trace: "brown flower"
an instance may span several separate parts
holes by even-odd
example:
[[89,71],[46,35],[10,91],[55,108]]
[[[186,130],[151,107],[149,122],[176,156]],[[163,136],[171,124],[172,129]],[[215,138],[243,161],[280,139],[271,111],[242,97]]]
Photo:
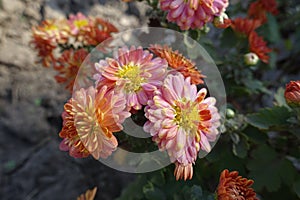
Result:
[[238,172],[236,171],[229,172],[226,168],[221,174],[219,184],[217,190],[218,200],[258,200],[258,199],[255,192],[251,187],[254,182],[254,181],[243,177],[238,175]]
[[78,198],[77,196],[77,200],[94,200],[97,190],[97,187],[95,187],[91,190],[87,190],[84,194],[81,194]]
[[290,81],[286,86],[285,94],[284,95],[287,103],[292,107],[300,107],[300,82],[299,80],[297,81]]
[[153,45],[151,45],[149,49],[157,56],[166,60],[167,61],[169,66],[179,72],[185,77],[190,77],[191,79],[191,83],[194,84],[202,84],[204,83],[203,78],[205,78],[205,76],[198,70],[193,62],[185,57],[177,51],[173,51],[170,47],[164,46],[163,47],[157,44]]

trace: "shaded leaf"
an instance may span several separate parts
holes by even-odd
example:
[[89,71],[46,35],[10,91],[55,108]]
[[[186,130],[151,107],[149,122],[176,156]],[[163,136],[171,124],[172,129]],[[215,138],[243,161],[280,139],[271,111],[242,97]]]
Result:
[[289,125],[290,124],[286,121],[291,117],[291,114],[286,107],[282,107],[276,106],[277,107],[270,108],[266,108],[261,110],[257,113],[247,115],[246,121],[253,126],[264,130],[271,129],[269,128],[275,127],[277,128]]

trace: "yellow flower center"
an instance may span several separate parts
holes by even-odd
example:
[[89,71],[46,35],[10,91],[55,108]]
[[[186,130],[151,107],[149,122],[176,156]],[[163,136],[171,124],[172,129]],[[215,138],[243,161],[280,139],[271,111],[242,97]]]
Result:
[[45,26],[44,30],[47,32],[55,31],[58,30],[58,26],[57,26],[53,24],[48,24],[50,25]]
[[[181,101],[176,103],[177,105],[175,106],[174,107],[176,113],[175,116],[175,122],[185,130],[187,134],[191,134],[196,135],[197,133],[198,128],[198,124],[200,121],[199,113],[196,103],[186,99],[187,98],[183,98]],[[190,104],[190,106],[185,106],[186,104]],[[180,104],[184,106],[179,106],[178,104]],[[187,107],[183,109],[181,107]]]
[[74,23],[75,26],[80,29],[80,28],[88,25],[88,20],[86,19],[82,19],[80,20],[75,20]]
[[132,63],[129,63],[129,64],[122,67],[123,68],[118,71],[118,77],[122,78],[126,80],[130,80],[125,84],[125,91],[128,93],[132,92],[136,92],[140,90],[141,89],[141,85],[144,81],[144,78],[140,77],[140,72],[141,74],[140,68],[139,66]]

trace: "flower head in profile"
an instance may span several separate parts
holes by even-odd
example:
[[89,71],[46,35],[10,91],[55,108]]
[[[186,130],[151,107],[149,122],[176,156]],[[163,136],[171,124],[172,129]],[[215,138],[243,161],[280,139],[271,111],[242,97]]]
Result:
[[291,81],[286,85],[286,89],[284,94],[287,104],[292,107],[300,107],[300,81]]
[[266,43],[262,37],[258,36],[258,35],[255,31],[251,32],[248,39],[249,41],[249,46],[250,52],[252,52],[256,54],[260,59],[262,62],[267,63],[269,62],[269,57],[268,52],[269,54],[272,50],[269,48],[268,48]]
[[108,157],[116,148],[118,143],[113,133],[119,131],[123,128],[121,124],[126,118],[130,116],[130,112],[124,111],[126,101],[124,100],[124,96],[120,93],[116,95],[115,91],[109,90],[105,85],[97,91],[97,90],[92,87],[76,91],[72,98],[64,105],[64,111],[62,115],[63,119],[63,127],[59,135],[63,140],[60,145],[61,150],[69,151],[69,154],[74,157],[86,157],[91,154],[96,159]]
[[188,59],[178,52],[178,50],[174,51],[169,47],[165,46],[161,46],[156,44],[157,45],[151,45],[149,49],[157,56],[167,61],[169,66],[179,72],[185,77],[190,77],[191,79],[191,83],[194,84],[202,84],[204,83],[203,78],[205,78],[205,76],[200,72],[192,61]]
[[183,75],[179,73],[175,75],[169,74],[164,81],[161,90],[157,90],[152,100],[150,100],[145,110],[145,115],[148,120],[144,126],[144,130],[152,135],[154,140],[158,145],[160,150],[167,150],[171,161],[176,163],[176,167],[174,173],[177,179],[189,179],[192,177],[193,171],[192,165],[195,161],[200,150],[201,149],[209,153],[211,149],[210,143],[216,140],[218,133],[217,129],[220,124],[219,120],[220,116],[216,107],[215,106],[216,100],[212,97],[205,98],[207,92],[205,88],[201,89],[198,93],[196,86],[190,83],[190,77],[185,79]]
[[229,4],[228,0],[201,0],[203,1],[195,0],[160,0],[160,8],[163,10],[168,12],[167,16],[167,20],[171,22],[175,22],[182,30],[202,28],[207,22],[213,21],[214,17],[219,15],[224,12]]
[[129,49],[126,47],[119,49],[115,59],[109,58],[102,60],[98,63],[96,63],[96,70],[101,73],[96,74],[95,78],[98,84],[103,85],[103,84],[111,86],[125,94],[125,98],[127,101],[127,105],[128,109],[134,108],[132,109],[138,110],[142,108],[142,105],[146,105],[154,90],[158,88],[162,83],[162,81],[165,76],[167,72],[167,62],[160,58],[153,58],[153,54],[148,51],[144,50],[140,47],[136,48],[133,46]]
[[84,60],[87,56],[88,55],[88,51],[84,49],[75,50],[71,49],[70,50],[66,50],[62,53],[61,57],[57,59],[58,65],[54,67],[59,73],[59,74],[55,76],[56,81],[60,83],[64,83],[69,91],[72,92],[75,79],[77,75],[79,69]]
[[251,187],[254,182],[253,180],[250,180],[241,176],[239,176],[237,171],[234,171],[230,172],[226,169],[221,173],[219,183],[217,190],[218,200],[258,200],[258,199],[255,192]]
[[249,36],[251,32],[252,32],[260,26],[261,26],[261,22],[260,20],[244,18],[237,18],[233,20],[232,19],[231,27],[234,31],[241,34],[245,36]]

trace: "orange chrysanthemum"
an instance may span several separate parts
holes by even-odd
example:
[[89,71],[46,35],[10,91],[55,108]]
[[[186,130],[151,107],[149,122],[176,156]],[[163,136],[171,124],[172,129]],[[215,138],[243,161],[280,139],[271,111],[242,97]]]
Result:
[[239,176],[237,171],[234,171],[230,172],[226,169],[221,173],[219,183],[217,190],[218,200],[258,200],[258,199],[255,192],[251,187],[254,182],[253,180],[250,180],[241,176]]
[[113,90],[109,90],[106,86],[104,86],[98,90],[91,87],[86,90],[85,89],[77,90],[69,102],[65,104],[65,110],[62,115],[63,119],[63,127],[59,135],[59,136],[65,139],[61,142],[60,149],[65,151],[69,151],[70,155],[77,158],[86,157],[91,154],[96,159],[108,157],[116,148],[118,143],[113,133],[122,130],[122,124],[125,119],[130,116],[129,112],[125,111],[126,103],[123,94],[114,92]]
[[86,45],[90,45],[97,46],[97,45],[110,37],[111,37],[111,33],[119,32],[118,31],[118,30],[115,26],[110,23],[99,18],[95,18],[97,19],[93,19],[92,23],[89,24],[89,26],[81,31],[80,36],[81,37],[83,38],[83,43]]
[[237,18],[233,20],[232,20],[231,24],[231,28],[236,32],[242,34],[246,36],[249,36],[251,32],[252,32],[256,29],[261,25],[261,22],[259,20],[243,18]]
[[70,50],[66,50],[62,53],[61,57],[57,60],[58,64],[55,68],[59,73],[59,74],[55,76],[55,78],[58,83],[62,83],[66,84],[66,89],[68,89],[71,93],[72,91],[75,79],[77,75],[79,69],[82,63],[87,56],[88,55],[88,51],[84,49],[75,50],[71,49]]
[[268,52],[269,54],[272,50],[269,48],[268,48],[266,43],[262,37],[258,36],[258,34],[254,31],[250,33],[249,38],[249,47],[250,51],[254,53],[259,57],[262,62],[267,63],[268,63],[269,59],[269,57]]
[[249,16],[254,19],[260,20],[262,22],[260,23],[265,23],[267,21],[266,12],[269,12],[273,14],[274,15],[278,14],[277,6],[277,2],[274,0],[259,0],[250,4],[250,6],[248,12],[248,16]]
[[98,187],[94,187],[92,190],[88,190],[83,194],[81,194],[78,198],[77,196],[77,200],[94,200],[95,196],[96,196],[97,188]]
[[157,56],[166,60],[167,61],[169,66],[179,72],[185,77],[190,77],[191,79],[191,83],[194,84],[202,84],[204,83],[203,78],[205,78],[205,77],[201,72],[201,71],[196,68],[195,63],[188,59],[178,52],[178,50],[174,51],[169,47],[165,45],[163,47],[157,44],[155,45],[151,45],[149,49]]
[[41,60],[40,62],[44,65],[42,66],[48,67],[55,64],[55,58],[53,54],[54,49],[57,47],[57,44],[64,44],[67,42],[69,31],[68,27],[65,20],[56,21],[52,20],[44,20],[40,26],[34,27],[32,29],[32,38],[31,42],[34,46],[34,47],[38,52],[38,56],[39,56]]

